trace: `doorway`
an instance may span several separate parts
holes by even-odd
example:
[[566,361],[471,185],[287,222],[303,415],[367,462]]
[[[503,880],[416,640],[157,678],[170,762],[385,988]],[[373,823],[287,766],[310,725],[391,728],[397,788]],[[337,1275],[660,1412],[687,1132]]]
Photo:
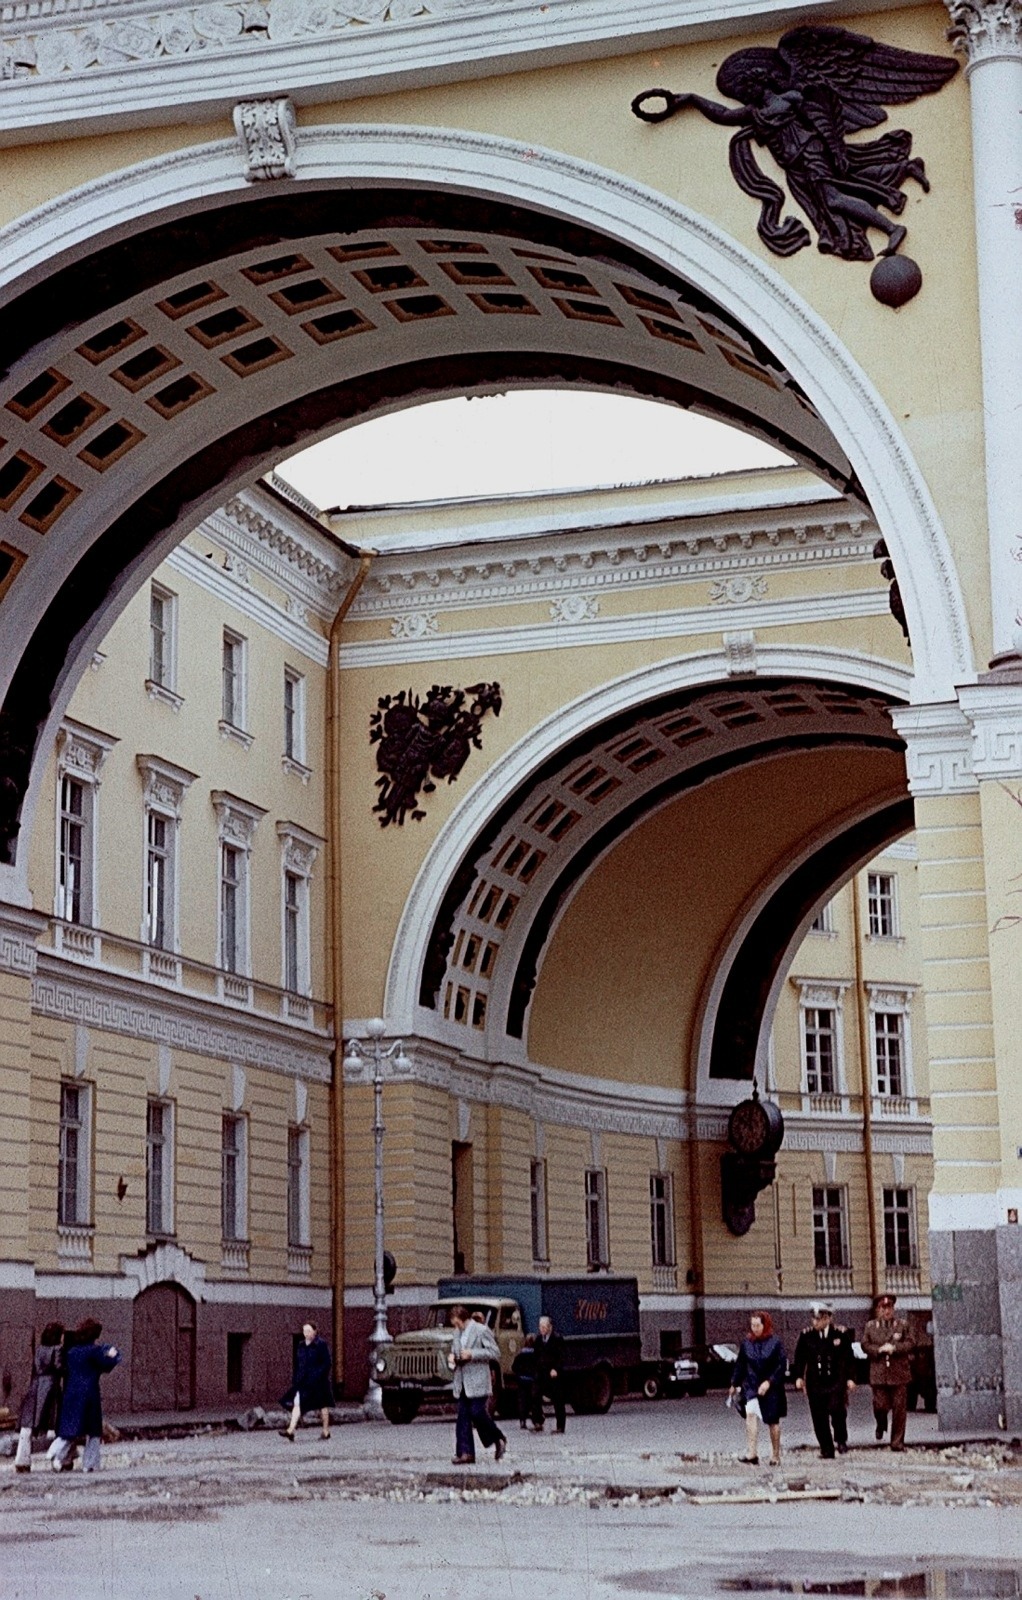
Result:
[[160,1283],[145,1290],[134,1300],[131,1379],[131,1409],[138,1411],[183,1411],[195,1406],[195,1358],[196,1306],[191,1296],[177,1284]]

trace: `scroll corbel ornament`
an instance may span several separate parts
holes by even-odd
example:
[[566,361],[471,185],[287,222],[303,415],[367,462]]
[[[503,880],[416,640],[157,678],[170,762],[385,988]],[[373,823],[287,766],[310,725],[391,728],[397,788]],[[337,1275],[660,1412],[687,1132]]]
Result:
[[243,159],[246,181],[255,182],[294,177],[296,169],[297,131],[295,108],[289,97],[243,101],[235,105],[233,117]]

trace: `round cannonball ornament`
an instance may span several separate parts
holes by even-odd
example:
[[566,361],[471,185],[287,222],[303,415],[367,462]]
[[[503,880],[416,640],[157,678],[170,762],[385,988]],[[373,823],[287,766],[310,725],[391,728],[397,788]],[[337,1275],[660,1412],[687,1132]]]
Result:
[[917,263],[909,257],[898,255],[880,257],[870,274],[870,291],[879,302],[894,309],[898,309],[912,299],[919,291],[922,285],[922,273]]
[[728,1140],[734,1150],[742,1156],[768,1158],[775,1153],[783,1139],[784,1125],[779,1107],[771,1101],[762,1101],[754,1087],[753,1096],[735,1106],[730,1114],[728,1126]]

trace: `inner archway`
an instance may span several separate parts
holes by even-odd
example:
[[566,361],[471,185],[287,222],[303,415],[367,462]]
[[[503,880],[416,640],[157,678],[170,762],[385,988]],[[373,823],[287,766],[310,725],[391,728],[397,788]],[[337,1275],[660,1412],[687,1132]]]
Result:
[[[220,150],[190,153],[176,173],[174,199],[144,192],[144,168],[95,199],[69,198],[62,242],[52,213],[20,231],[4,315],[12,363],[3,395],[10,587],[4,600],[3,847],[14,887],[35,750],[60,713],[85,661],[127,597],[200,515],[300,443],[420,395],[552,382],[618,388],[708,410],[771,439],[832,482],[869,499],[895,555],[914,553],[899,569],[924,697],[970,671],[964,613],[940,528],[879,403],[834,343],[762,266],[657,196],[607,185],[603,175],[557,157],[523,166],[513,146],[446,135],[381,133],[374,149],[361,134],[348,151],[322,129],[308,138],[310,180],[242,198]],[[435,140],[448,145],[450,187],[437,191]],[[338,177],[344,186],[344,231],[337,227]],[[69,303],[76,305],[75,326],[60,326]]]

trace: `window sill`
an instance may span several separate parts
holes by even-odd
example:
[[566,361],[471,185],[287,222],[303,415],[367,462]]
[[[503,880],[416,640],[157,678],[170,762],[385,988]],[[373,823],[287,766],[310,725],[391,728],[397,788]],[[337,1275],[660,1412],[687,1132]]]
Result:
[[311,1273],[312,1257],[312,1246],[306,1245],[289,1244],[287,1250],[287,1270],[289,1275],[294,1276],[308,1277]]
[[184,702],[184,697],[177,693],[168,686],[152,679],[145,679],[146,692],[150,699],[161,702],[171,707],[175,712],[179,711]]
[[293,757],[285,754],[281,758],[281,766],[285,774],[299,777],[303,784],[307,785],[312,775],[312,769]]
[[865,941],[871,944],[904,946],[905,942],[905,936],[900,934],[895,933],[889,934],[867,933],[865,936]]
[[222,739],[229,739],[237,743],[247,750],[252,746],[254,736],[250,733],[221,718],[218,724],[219,731]]
[[57,1257],[60,1264],[91,1265],[93,1258],[94,1227],[90,1224],[58,1224],[57,1237]]
[[248,1274],[250,1263],[250,1243],[246,1240],[226,1240],[222,1241],[221,1254],[221,1264],[222,1270],[244,1273]]

